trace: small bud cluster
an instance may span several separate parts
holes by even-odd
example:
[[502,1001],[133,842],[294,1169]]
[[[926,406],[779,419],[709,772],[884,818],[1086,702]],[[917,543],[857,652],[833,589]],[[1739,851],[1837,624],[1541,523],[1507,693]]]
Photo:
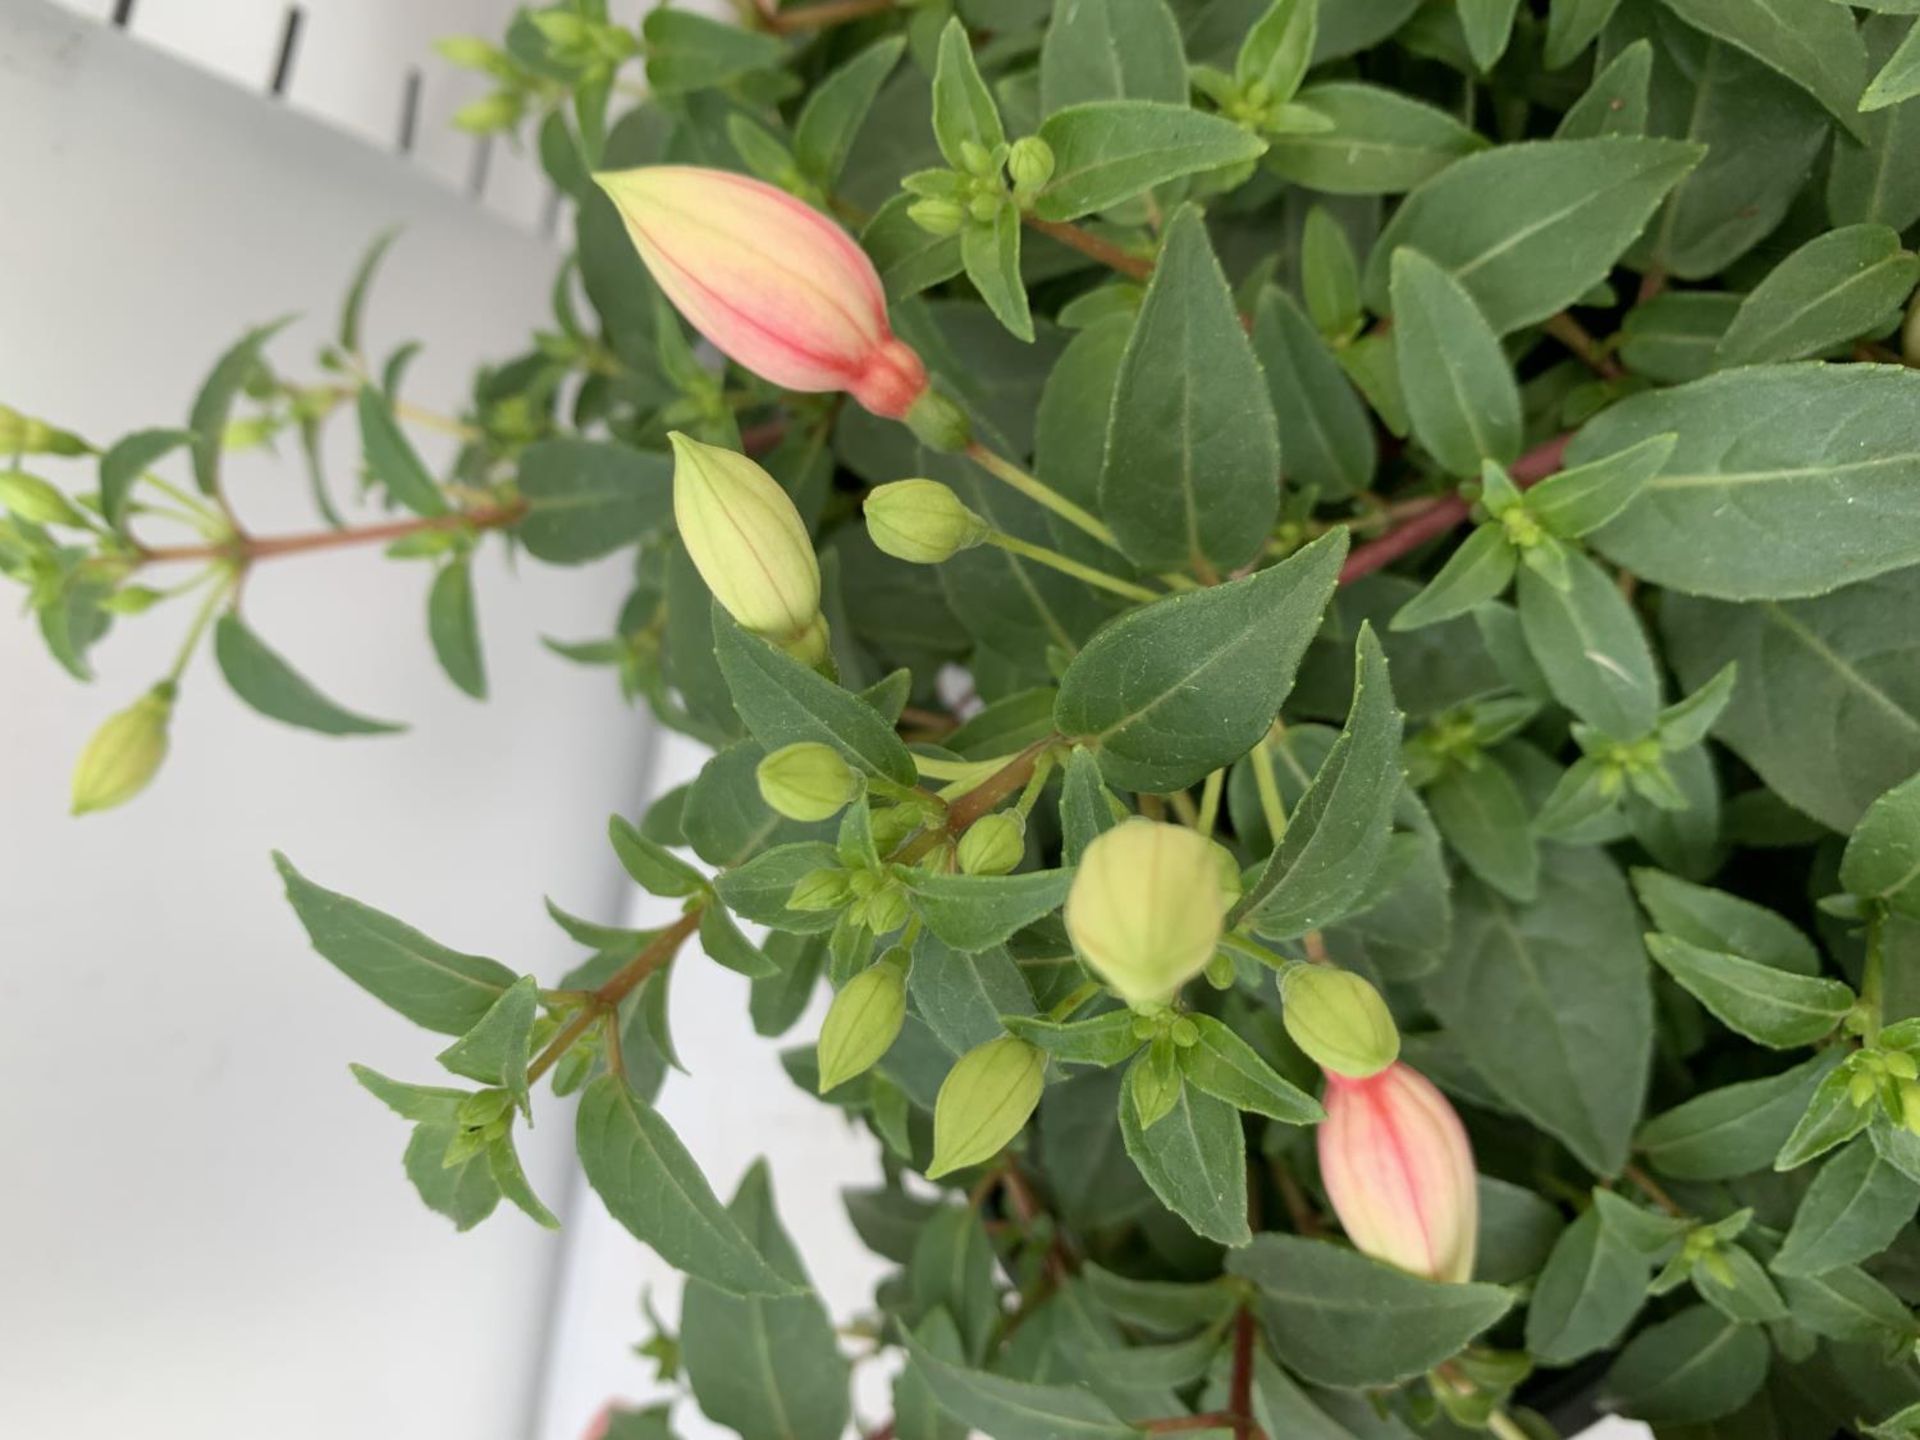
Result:
[[924,231],[937,236],[953,236],[971,225],[991,226],[1009,205],[1019,212],[1028,209],[1054,176],[1057,161],[1050,145],[1038,136],[1027,136],[1009,145],[1004,142],[989,149],[971,138],[959,142],[960,165],[954,169],[921,171],[902,182],[908,191],[921,197],[909,207],[908,214]]

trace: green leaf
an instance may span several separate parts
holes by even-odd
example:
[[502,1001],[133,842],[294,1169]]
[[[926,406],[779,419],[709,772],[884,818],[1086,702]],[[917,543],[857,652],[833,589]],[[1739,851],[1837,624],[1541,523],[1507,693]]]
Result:
[[1297,100],[1331,120],[1331,129],[1275,136],[1267,153],[1266,166],[1284,179],[1324,193],[1368,195],[1395,194],[1415,188],[1462,157],[1485,148],[1486,141],[1445,112],[1396,91],[1356,82],[1338,81],[1311,86],[1300,93]]
[[470,561],[464,555],[449,562],[436,575],[428,596],[428,630],[435,654],[448,678],[463,692],[479,700],[487,696],[487,680],[474,600]]
[[1627,401],[1588,425],[1568,452],[1575,463],[1611,452],[1650,433],[1676,431],[1683,438],[1664,468],[1627,513],[1595,534],[1592,541],[1608,558],[1663,586],[1729,600],[1813,596],[1920,560],[1920,458],[1904,420],[1920,397],[1920,376],[1895,367],[1794,365],[1749,368]]
[[500,1136],[488,1145],[485,1156],[488,1173],[502,1195],[544,1229],[559,1230],[562,1223],[538,1198],[526,1176],[510,1134]]
[[1527,646],[1556,698],[1578,717],[1610,737],[1626,741],[1639,738],[1652,729],[1660,708],[1659,678],[1647,638],[1631,605],[1605,573],[1583,553],[1568,551],[1565,556],[1570,586],[1562,591],[1528,566],[1519,571],[1516,598]]
[[720,86],[755,71],[771,69],[780,63],[785,47],[778,37],[683,10],[662,8],[648,12],[640,30],[645,43],[647,82],[656,95],[674,95]]
[[1516,568],[1516,552],[1503,527],[1494,523],[1477,526],[1423,590],[1394,613],[1390,628],[1403,632],[1454,618],[1504,594]]
[[1913,1314],[1896,1294],[1861,1270],[1847,1265],[1816,1276],[1781,1275],[1780,1285],[1795,1322],[1823,1338],[1852,1343],[1877,1343],[1883,1347],[1904,1341],[1910,1343],[1914,1332]]
[[1064,1022],[1021,1014],[1001,1014],[1000,1023],[1011,1033],[1043,1049],[1056,1060],[1107,1067],[1119,1064],[1133,1055],[1143,1043],[1134,1032],[1134,1017],[1130,1010],[1120,1009],[1088,1019]]
[[1664,0],[1668,8],[1693,27],[1741,49],[1807,92],[1849,131],[1860,123],[1856,104],[1866,83],[1866,55],[1850,13],[1826,0]]
[[1818,1085],[1839,1061],[1839,1054],[1827,1050],[1776,1076],[1733,1084],[1705,1092],[1645,1122],[1635,1137],[1634,1145],[1659,1172],[1682,1180],[1726,1180],[1768,1169],[1805,1111]]
[[983,1357],[1000,1318],[996,1251],[977,1209],[969,1205],[938,1205],[924,1220],[907,1259],[906,1284],[911,1313],[942,1312],[956,1326],[956,1339],[964,1342],[964,1355]]
[[830,744],[861,770],[903,786],[916,786],[918,778],[913,759],[886,719],[862,700],[760,638],[747,633],[716,607],[713,613],[714,648],[740,716],[756,739],[770,750],[803,740]]
[[874,215],[860,235],[861,244],[875,264],[889,302],[896,302],[917,294],[961,273],[964,267],[959,234],[936,236],[921,228],[908,212],[918,198],[908,193],[895,194]]
[[1476,1283],[1441,1283],[1418,1277],[1333,1244],[1270,1231],[1257,1236],[1247,1248],[1228,1256],[1227,1269],[1257,1286],[1261,1315],[1275,1352],[1285,1366],[1311,1383],[1349,1388],[1394,1384],[1419,1374],[1456,1355],[1511,1308],[1514,1296],[1504,1288]]
[[[818,1296],[812,1292],[780,1298],[738,1297],[696,1280],[687,1285],[681,1309],[680,1356],[696,1400],[709,1419],[741,1435],[779,1437],[783,1440],[841,1440],[849,1417],[850,1366],[839,1350],[833,1321]],[[759,1159],[749,1168],[726,1211],[736,1226],[775,1269],[804,1284],[804,1266],[778,1216],[767,1163]]]
[[1032,994],[1018,966],[1000,945],[969,952],[947,944],[936,934],[923,934],[916,943],[909,982],[915,1010],[940,1042],[957,1057],[1007,1032],[1026,1039],[1024,1032],[1004,1023],[1002,1016],[1030,1016],[1034,1008]]
[[1833,830],[1849,832],[1878,795],[1920,770],[1920,695],[1911,682],[1920,658],[1920,635],[1907,619],[1920,603],[1920,570],[1907,569],[1812,600],[1734,606],[1668,595],[1661,615],[1672,662],[1684,686],[1698,686],[1731,660],[1740,666],[1734,694],[1714,732],[1783,800]]
[[1648,379],[1674,384],[1700,379],[1712,370],[1714,351],[1743,298],[1720,292],[1668,291],[1630,310],[1621,327],[1619,355],[1629,370]]
[[1793,1169],[1851,1139],[1869,1125],[1875,1112],[1872,1106],[1855,1106],[1850,1095],[1852,1072],[1848,1069],[1833,1069],[1819,1082],[1799,1119],[1775,1158],[1774,1169],[1782,1171]]
[[1487,1283],[1518,1284],[1539,1274],[1566,1227],[1557,1204],[1520,1185],[1482,1175],[1476,1180],[1480,1213],[1473,1278]]
[[1920,917],[1920,774],[1882,794],[1867,810],[1848,842],[1840,866],[1839,881],[1850,894],[1908,916]]
[[1615,1345],[1643,1306],[1651,1273],[1649,1259],[1603,1222],[1598,1207],[1588,1209],[1560,1234],[1535,1285],[1526,1316],[1525,1341],[1528,1352],[1543,1364],[1564,1365]]
[[1035,333],[1021,274],[1021,222],[1018,212],[1009,204],[1002,205],[989,223],[969,222],[961,232],[961,255],[965,271],[989,309],[1011,333],[1023,340],[1032,341]]
[[1101,630],[1063,674],[1055,711],[1056,728],[1096,748],[1105,779],[1121,789],[1164,793],[1191,785],[1246,751],[1265,733],[1292,685],[1295,672],[1330,597],[1345,550],[1344,537],[1337,531],[1267,570],[1216,586],[1174,595],[1127,613]]
[[1550,0],[1543,61],[1548,69],[1559,69],[1570,63],[1599,36],[1621,0]]
[[1636,867],[1629,875],[1636,895],[1659,929],[1695,946],[1741,957],[1780,970],[1810,976],[1820,972],[1819,951],[1800,929],[1774,912],[1730,893],[1705,887],[1653,869]]
[[1545,319],[1574,302],[1600,281],[1642,228],[1659,203],[1701,158],[1699,146],[1670,140],[1616,137],[1592,140],[1528,142],[1503,146],[1462,159],[1418,187],[1389,221],[1370,257],[1365,283],[1368,301],[1377,311],[1389,311],[1389,268],[1393,252],[1403,245],[1422,252],[1466,287],[1497,334]]
[[523,976],[514,982],[469,1031],[440,1053],[437,1060],[452,1073],[506,1089],[524,1114],[530,1114],[528,1069],[530,1040],[539,1007],[539,983],[531,976]]
[[[1617,135],[1636,136],[1646,132],[1653,56],[1651,44],[1641,39],[1626,46],[1597,73],[1582,98],[1566,111],[1553,135],[1557,139],[1586,139]],[[1551,16],[1549,23],[1549,50],[1553,44]],[[1604,0],[1609,9],[1618,1]],[[1555,6],[1554,14],[1565,7]]]
[[451,950],[397,920],[338,893],[324,889],[303,877],[278,851],[273,857],[286,888],[287,897],[317,952],[370,994],[418,1025],[443,1034],[461,1036],[474,1028],[517,979],[513,971],[496,961]]
[[933,84],[933,126],[942,156],[957,170],[969,170],[964,147],[969,144],[989,153],[1006,139],[996,103],[978,71],[965,25],[955,16],[947,21],[938,41],[938,59]]
[[1899,234],[1885,225],[1861,224],[1829,231],[1802,245],[1778,264],[1743,301],[1714,353],[1717,368],[1803,359],[1877,329],[1896,313],[1920,276],[1920,258],[1902,249]]
[[395,501],[419,515],[432,517],[448,514],[451,506],[402,430],[394,414],[390,399],[376,386],[370,383],[361,385],[356,401],[364,461],[369,474]]
[[722,873],[714,880],[715,891],[728,908],[743,919],[792,933],[814,933],[832,929],[837,920],[837,911],[794,911],[785,904],[796,883],[817,870],[842,868],[834,846],[821,841],[804,841],[775,846],[760,853],[740,867]]
[[1561,471],[1529,491],[1524,502],[1528,512],[1554,536],[1566,539],[1579,538],[1616,517],[1632,503],[1669,457],[1678,438],[1672,433],[1650,437],[1626,449],[1581,466]]
[[343,709],[324,696],[256,636],[235,613],[228,612],[215,623],[214,653],[224,678],[235,694],[258,712],[294,726],[336,736],[395,733],[406,729],[404,725],[367,718]]
[[1235,301],[1211,249],[1199,210],[1186,206],[1175,216],[1122,362],[1114,398],[1100,489],[1100,507],[1128,558],[1145,568],[1229,571],[1255,558],[1277,514],[1280,450],[1265,379],[1240,321]]
[[1084,1387],[1030,1383],[959,1366],[940,1359],[911,1335],[902,1338],[911,1366],[931,1392],[941,1409],[977,1432],[1003,1440],[1136,1440],[1140,1432],[1123,1422],[1108,1405]]
[[769,979],[781,973],[780,967],[750,942],[723,908],[710,904],[702,908],[699,923],[699,933],[704,952],[719,965],[751,980]]
[[1252,337],[1255,354],[1265,375],[1282,445],[1282,469],[1286,480],[1298,489],[1314,491],[1321,500],[1341,498],[1366,488],[1373,476],[1377,457],[1373,428],[1364,405],[1325,342],[1291,296],[1269,286],[1257,302]]
[[1736,1324],[1710,1306],[1696,1305],[1639,1333],[1626,1348],[1606,1376],[1606,1392],[1610,1406],[1634,1418],[1663,1425],[1705,1422],[1735,1411],[1751,1397],[1764,1381],[1771,1353],[1764,1331],[1756,1326]]
[[[1915,39],[1916,31],[1910,28],[1907,37],[1893,53],[1887,57],[1859,99],[1859,109],[1863,112],[1876,112],[1920,95],[1920,39]],[[1872,134],[1856,122],[1856,131]]]
[[804,1293],[806,1287],[768,1262],[751,1237],[720,1203],[689,1154],[667,1123],[617,1076],[603,1075],[584,1090],[577,1115],[576,1144],[585,1174],[614,1219],[676,1269],[731,1295],[779,1297]]
[[1638,918],[1622,878],[1607,857],[1598,850],[1548,846],[1544,851],[1538,900],[1521,910],[1484,887],[1470,882],[1455,892],[1453,941],[1447,966],[1425,983],[1425,994],[1454,1042],[1501,1100],[1565,1143],[1596,1174],[1616,1174],[1624,1163],[1645,1093],[1653,1024],[1648,968],[1639,940]]
[[1066,764],[1060,802],[1063,859],[1067,865],[1076,865],[1087,844],[1118,822],[1114,799],[1101,780],[1098,761],[1092,751],[1076,746]]
[[175,429],[149,429],[132,433],[119,440],[100,457],[99,468],[101,511],[108,524],[116,530],[123,529],[127,516],[127,508],[133,489],[143,474],[161,459],[180,447],[196,443],[191,431]]
[[524,449],[519,459],[518,484],[527,511],[514,530],[531,555],[550,564],[573,565],[606,556],[668,525],[672,515],[671,460],[663,453],[637,450],[615,442],[560,439],[541,441]]
[[1843,982],[1790,973],[1732,955],[1716,953],[1670,935],[1651,934],[1646,937],[1647,950],[1668,973],[1726,1025],[1762,1045],[1780,1050],[1810,1044],[1830,1033],[1852,1008],[1855,996]]
[[[1828,215],[1834,225],[1875,222],[1903,231],[1920,218],[1920,173],[1904,161],[1920,132],[1920,103],[1902,99],[1898,104],[1864,113],[1858,122],[1866,143],[1838,146],[1831,157],[1826,196]],[[1912,38],[1912,21],[1888,15],[1869,15],[1860,29],[1872,68],[1888,67],[1898,54],[1905,69],[1920,47]]]
[[1150,100],[1185,106],[1189,96],[1187,68],[1178,24],[1163,0],[1061,0],[1045,32],[1040,55],[1040,102],[1043,116],[1082,102],[1116,99]]
[[1262,934],[1289,939],[1346,917],[1355,907],[1381,863],[1391,831],[1393,811],[1401,789],[1400,753],[1403,719],[1395,704],[1386,659],[1370,624],[1363,621],[1356,644],[1356,677],[1347,722],[1291,815],[1280,844],[1262,872],[1235,907],[1234,917],[1249,916]]
[[1245,1246],[1252,1237],[1247,1218],[1245,1145],[1238,1111],[1231,1105],[1191,1086],[1184,1086],[1170,1111],[1149,1129],[1142,1129],[1132,1099],[1123,1089],[1118,1107],[1120,1130],[1128,1155],[1159,1199],[1200,1236],[1226,1246]]
[[1479,475],[1483,460],[1506,464],[1518,455],[1521,442],[1520,398],[1511,369],[1499,341],[1469,293],[1454,277],[1419,252],[1403,247],[1395,252],[1392,264],[1393,335],[1409,420],[1416,439],[1449,471],[1462,479]]
[[1049,115],[1036,133],[1054,152],[1057,167],[1050,181],[1034,198],[1033,213],[1047,221],[1071,221],[1115,206],[1161,184],[1195,172],[1213,170],[1254,160],[1266,149],[1265,142],[1222,117],[1194,110],[1186,105],[1127,99],[1094,101],[1068,106]]
[[1461,0],[1459,14],[1468,49],[1475,67],[1483,73],[1488,72],[1508,49],[1519,0]]
[[1874,1257],[1887,1250],[1920,1209],[1920,1185],[1882,1158],[1866,1139],[1856,1139],[1823,1165],[1802,1200],[1782,1246],[1770,1266],[1780,1276],[1815,1276]]
[[817,184],[830,188],[840,175],[855,140],[882,85],[897,64],[905,48],[904,36],[887,36],[875,42],[839,66],[813,89],[795,122],[792,143],[794,157],[804,173]]
[[917,910],[932,933],[957,950],[973,952],[1003,943],[1012,933],[1052,912],[1064,902],[1073,871],[1059,869],[999,876],[952,874],[915,873],[906,880]]
[[1530,904],[1537,893],[1540,852],[1531,827],[1527,804],[1517,785],[1499,761],[1485,756],[1477,766],[1451,765],[1424,793],[1424,799],[1446,843],[1479,879],[1516,903]]
[[1216,1018],[1197,1012],[1189,1017],[1200,1033],[1197,1043],[1179,1051],[1180,1069],[1187,1083],[1237,1108],[1293,1125],[1313,1124],[1324,1118],[1322,1106],[1310,1096],[1276,1073],[1246,1041]]
[[342,305],[337,334],[339,348],[348,355],[359,355],[361,350],[361,326],[365,303],[373,281],[390,247],[399,236],[400,230],[395,226],[376,235],[357,266]]
[[295,318],[289,315],[250,331],[220,357],[196,396],[189,415],[188,428],[193,434],[192,467],[197,486],[204,495],[216,495],[220,489],[220,470],[224,439],[234,403],[261,362],[261,353],[266,343]]
[[699,871],[670,853],[665,847],[643,835],[639,829],[623,817],[614,814],[608,821],[609,840],[623,867],[636,883],[653,895],[675,898],[696,894],[706,888],[706,881]]

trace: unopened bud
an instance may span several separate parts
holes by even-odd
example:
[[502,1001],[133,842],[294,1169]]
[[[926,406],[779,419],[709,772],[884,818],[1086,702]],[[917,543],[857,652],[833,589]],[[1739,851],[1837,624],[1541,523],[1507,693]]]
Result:
[[1902,1122],[1904,1129],[1920,1137],[1920,1082],[1904,1080],[1899,1083],[1899,1091]]
[[847,904],[853,898],[848,871],[824,867],[803,876],[795,885],[786,902],[788,909],[804,912],[821,912],[837,909]]
[[778,749],[762,759],[756,769],[756,780],[761,796],[772,810],[788,819],[809,823],[826,820],[841,811],[857,792],[858,784],[852,769],[836,749],[820,742],[797,742]]
[[1210,839],[1189,828],[1134,817],[1096,837],[1083,854],[1065,906],[1065,923],[1078,953],[1109,986],[1131,1004],[1163,1003],[1212,960],[1222,928],[1226,899],[1221,886],[1217,847]]
[[1046,1054],[1037,1047],[1011,1036],[1003,1036],[979,1046],[962,1056],[947,1076],[937,1096],[934,1117],[934,1156],[926,1174],[931,1179],[990,1160],[1018,1135],[1038,1103],[1044,1086]]
[[960,156],[962,164],[967,171],[977,176],[985,176],[993,170],[992,152],[986,147],[973,139],[961,139],[959,146]]
[[966,209],[956,200],[944,197],[926,197],[909,205],[907,212],[910,219],[922,230],[937,237],[946,237],[958,233],[966,219]]
[[126,709],[112,716],[97,730],[80,755],[72,777],[72,814],[79,815],[120,806],[142,791],[152,780],[167,754],[169,725],[175,692],[172,682],[162,682]]
[[1327,1117],[1316,1130],[1324,1188],[1349,1239],[1360,1252],[1433,1280],[1463,1283],[1471,1277],[1478,1232],[1477,1182],[1470,1142],[1456,1113],[1434,1085],[1405,1064],[1397,1063],[1366,1080],[1352,1080],[1330,1073],[1324,1103]]
[[905,924],[910,914],[910,902],[905,889],[895,881],[887,878],[867,895],[855,902],[851,913],[854,919],[863,924],[876,935],[887,935]]
[[880,485],[867,496],[863,507],[869,535],[880,550],[896,558],[915,564],[935,564],[947,559],[955,553],[981,543],[990,531],[985,521],[965,506],[949,486],[931,479],[909,479]]
[[711,593],[739,625],[768,639],[809,664],[818,664],[827,654],[827,633],[820,611],[820,571],[807,528],[787,492],[752,460],[736,452],[697,442],[676,431],[668,436],[675,453],[674,508],[680,539]]
[[835,997],[825,1018],[817,1047],[819,1093],[825,1094],[871,1068],[887,1052],[903,1027],[906,1005],[907,952],[897,948],[848,982]]
[[1306,1055],[1327,1071],[1351,1079],[1365,1079],[1389,1067],[1398,1057],[1400,1040],[1393,1017],[1376,988],[1359,975],[1329,965],[1299,964],[1287,969],[1280,982],[1284,1024],[1290,1037]]
[[1005,202],[1005,197],[1001,194],[989,192],[975,193],[968,203],[967,209],[971,218],[983,224],[991,222],[997,217]]
[[1025,823],[1017,813],[1003,811],[989,814],[973,824],[962,837],[958,849],[958,859],[961,871],[969,875],[1003,875],[1013,871],[1025,854]]
[[0,472],[0,505],[22,520],[42,525],[84,526],[85,522],[83,517],[59,489],[44,479],[18,470]]
[[1007,163],[1008,172],[1018,194],[1029,195],[1043,188],[1052,177],[1055,169],[1055,154],[1048,143],[1036,136],[1029,136],[1016,141],[1012,146]]

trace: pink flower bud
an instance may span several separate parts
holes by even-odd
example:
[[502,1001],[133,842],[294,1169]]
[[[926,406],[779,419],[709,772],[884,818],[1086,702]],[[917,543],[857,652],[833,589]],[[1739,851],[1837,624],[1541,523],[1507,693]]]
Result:
[[1434,1084],[1402,1062],[1367,1078],[1352,1079],[1329,1073],[1324,1101],[1327,1117],[1318,1128],[1318,1150],[1324,1186],[1350,1241],[1365,1254],[1434,1280],[1460,1282],[1471,1277],[1477,1240],[1478,1212],[1476,1171],[1468,1137],[1458,1115]]
[[595,176],[621,213],[638,253],[661,288],[686,319],[725,355],[778,387],[799,392],[846,391],[876,415],[901,420],[929,385],[918,354],[892,335],[882,285],[870,258],[834,221],[776,187],[739,174],[691,166],[661,165]]

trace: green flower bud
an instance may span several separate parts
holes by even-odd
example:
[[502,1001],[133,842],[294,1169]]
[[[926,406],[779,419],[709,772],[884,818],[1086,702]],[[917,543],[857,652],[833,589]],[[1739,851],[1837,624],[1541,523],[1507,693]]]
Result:
[[990,530],[984,521],[961,502],[947,485],[931,479],[907,479],[877,486],[866,498],[863,509],[869,534],[876,546],[885,553],[913,564],[940,563],[959,551],[980,544]]
[[908,207],[908,217],[922,230],[939,237],[946,237],[958,233],[966,220],[966,211],[957,200],[943,197],[928,197],[915,202]]
[[823,1095],[871,1068],[890,1048],[903,1026],[906,1008],[907,951],[897,947],[847,983],[835,997],[824,1021],[817,1047],[819,1092]]
[[1398,1056],[1400,1040],[1393,1018],[1378,991],[1361,976],[1329,965],[1298,964],[1284,971],[1280,983],[1285,1028],[1301,1050],[1327,1071],[1351,1079],[1365,1079],[1389,1067]]
[[170,680],[157,685],[131,706],[109,718],[93,735],[81,754],[72,777],[72,814],[79,815],[120,806],[142,791],[153,779],[166,755],[175,688]]
[[959,146],[961,161],[966,170],[976,176],[985,176],[993,170],[993,158],[990,150],[973,139],[961,139]]
[[1226,906],[1216,843],[1190,828],[1133,818],[1101,834],[1085,849],[1065,906],[1065,923],[1080,957],[1123,998],[1134,1005],[1164,1002],[1214,958]]
[[1020,1133],[1039,1101],[1044,1085],[1046,1054],[1037,1047],[1011,1036],[1002,1036],[973,1049],[959,1059],[943,1083],[937,1097],[934,1116],[934,1155],[926,1175],[931,1179],[990,1160]]
[[971,426],[967,416],[958,405],[929,386],[914,401],[907,411],[903,421],[922,444],[941,453],[953,453],[965,449],[971,438]]
[[837,909],[849,903],[853,896],[848,872],[841,869],[823,868],[803,876],[795,885],[786,902],[788,908],[803,912],[821,912]]
[[42,525],[84,526],[84,518],[63,493],[48,481],[21,471],[0,471],[0,504],[20,519]]
[[520,121],[524,106],[522,98],[515,92],[499,91],[460,107],[453,116],[453,126],[469,133],[482,135],[511,129]]
[[1052,148],[1038,136],[1029,136],[1016,141],[1012,146],[1007,163],[1008,172],[1017,191],[1024,196],[1042,189],[1052,177],[1055,169],[1055,157]]
[[958,860],[961,871],[969,875],[1003,875],[1013,871],[1025,854],[1025,823],[1017,813],[1002,811],[984,816],[964,832],[958,847]]
[[1005,202],[1004,195],[991,192],[981,192],[975,194],[968,204],[968,212],[972,219],[984,224],[991,222],[997,217]]
[[858,783],[850,766],[835,748],[819,742],[796,742],[765,756],[756,767],[756,779],[760,794],[770,808],[786,818],[808,823],[826,820],[841,811],[858,791]]
[[925,824],[925,813],[916,804],[887,806],[875,809],[870,816],[870,830],[876,850],[884,856],[895,850]]
[[696,442],[677,432],[668,435],[674,451],[674,511],[681,541],[712,595],[739,625],[774,642],[809,664],[818,664],[827,655],[827,631],[820,612],[820,571],[808,530],[787,492],[757,464],[740,453]]
[[1908,1132],[1920,1136],[1920,1082],[1904,1080],[1899,1083],[1899,1095],[1901,1111],[1901,1123]]
[[905,924],[910,914],[910,903],[905,888],[888,878],[855,904],[852,912],[855,919],[862,923],[876,935],[888,934]]

